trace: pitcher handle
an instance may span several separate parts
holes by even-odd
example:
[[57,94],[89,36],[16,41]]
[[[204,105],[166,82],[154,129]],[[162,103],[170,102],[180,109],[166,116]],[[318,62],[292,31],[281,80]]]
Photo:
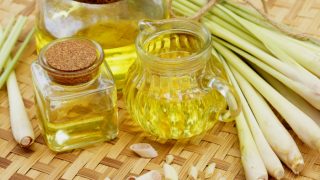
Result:
[[240,113],[241,109],[240,99],[239,98],[237,94],[231,85],[226,81],[218,77],[214,77],[208,82],[208,86],[212,89],[217,90],[225,99],[227,103],[228,107],[225,111],[220,114],[219,119],[220,121],[225,122],[230,122],[234,120],[236,116]]

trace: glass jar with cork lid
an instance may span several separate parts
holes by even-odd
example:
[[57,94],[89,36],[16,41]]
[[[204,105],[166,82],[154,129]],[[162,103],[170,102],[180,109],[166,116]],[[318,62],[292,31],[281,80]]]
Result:
[[117,111],[117,92],[114,80],[111,72],[107,64],[103,61],[104,55],[102,48],[95,42],[87,39],[79,38],[66,38],[54,41],[43,48],[40,53],[38,60],[32,64],[32,72],[35,95],[35,101],[37,109],[37,114],[45,141],[51,150],[59,152],[82,147],[115,138],[118,134]]
[[121,89],[123,85],[125,76],[129,68],[136,59],[136,55],[134,43],[136,37],[138,33],[138,21],[142,19],[151,19],[156,20],[165,18],[167,16],[166,7],[166,0],[41,0],[37,1],[39,11],[36,20],[36,32],[35,34],[38,53],[43,46],[58,38],[73,37],[85,37],[97,41],[103,48],[105,55],[105,59],[108,63],[113,74],[118,88]]

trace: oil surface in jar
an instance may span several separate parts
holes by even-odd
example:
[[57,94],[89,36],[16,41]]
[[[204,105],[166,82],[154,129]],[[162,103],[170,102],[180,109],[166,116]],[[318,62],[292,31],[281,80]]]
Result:
[[[95,24],[82,29],[75,33],[73,36],[81,36],[97,41],[101,45],[103,49],[105,54],[105,58],[114,76],[118,89],[121,89],[123,85],[125,76],[129,68],[136,59],[136,54],[134,42],[135,38],[138,33],[137,25],[137,21],[131,20],[108,20],[110,21],[99,22]],[[51,34],[45,29],[40,29],[39,26],[36,32],[37,50],[39,52],[41,48],[48,44],[50,42],[58,38]],[[58,28],[63,28],[61,27],[55,27]]]
[[[186,32],[185,33],[167,32],[156,35],[150,38],[144,43],[143,47],[148,54],[153,55],[145,60],[152,63],[154,56],[159,57],[164,61],[176,63],[170,65],[171,69],[175,64],[178,70],[180,68],[183,73],[173,74],[166,70],[166,67],[161,64],[157,64],[157,69],[163,69],[162,73],[154,73],[148,70],[141,79],[145,78],[143,83],[137,83],[132,91],[127,98],[127,103],[130,111],[134,118],[139,122],[141,126],[149,132],[161,138],[172,139],[188,138],[197,135],[211,127],[216,123],[222,109],[226,109],[226,103],[223,97],[216,91],[211,91],[209,88],[203,87],[201,78],[205,72],[211,70],[206,66],[197,70],[190,68],[186,62],[179,59],[188,57],[200,51],[204,46],[204,40],[194,34]],[[199,57],[198,62],[205,61],[204,57]]]

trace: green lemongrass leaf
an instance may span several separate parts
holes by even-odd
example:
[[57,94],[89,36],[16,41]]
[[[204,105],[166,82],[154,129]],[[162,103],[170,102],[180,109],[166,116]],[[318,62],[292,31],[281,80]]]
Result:
[[24,25],[27,19],[26,17],[20,16],[19,17],[16,22],[10,33],[5,42],[0,50],[0,72],[1,72],[9,56],[11,51],[15,44],[18,39],[19,36],[22,31]]
[[12,60],[12,61],[9,62],[4,71],[1,75],[0,78],[0,89],[2,88],[11,72],[12,72],[16,64],[20,58],[23,52],[30,41],[32,37],[35,30],[34,27],[28,34],[18,50]]
[[248,7],[247,4],[242,4],[237,1],[229,0],[224,0],[222,5],[227,4],[242,11],[243,12],[258,19],[265,20],[265,19],[262,14],[255,9],[251,8],[253,7]]
[[264,163],[267,169],[268,173],[277,179],[279,179],[283,178],[284,174],[284,169],[279,159],[274,152],[267,141],[257,122],[257,121],[251,109],[258,108],[260,107],[258,106],[254,107],[250,107],[246,99],[235,78],[229,67],[226,63],[225,61],[222,61],[230,80],[239,96],[241,101],[243,113],[245,116],[246,121],[251,131],[251,133],[253,137],[258,149]]
[[3,44],[5,41],[5,40],[10,32],[12,27],[14,23],[15,18],[13,16],[9,21],[9,22],[6,27],[4,31],[3,32],[2,36],[0,38],[0,49],[1,49]]
[[[205,15],[204,18],[208,20],[218,24],[227,29],[231,31],[235,34],[240,37],[242,37],[248,41],[252,44],[256,46],[262,50],[269,52],[269,50],[258,40],[254,38],[246,33],[242,31],[237,28],[234,28],[233,26],[226,22],[224,20],[217,16],[209,15]],[[188,15],[196,13],[199,9],[201,7],[197,7],[194,5],[187,6],[191,8],[186,8],[184,4],[181,4],[179,0],[173,2],[173,6],[174,10],[183,15],[188,16]],[[183,2],[186,3],[188,2]]]
[[293,80],[299,81],[299,82],[308,86],[309,88],[314,89],[319,89],[319,80],[313,76],[311,77],[307,74],[291,65],[284,62],[280,61],[267,53],[254,46],[245,40],[229,31],[217,24],[210,22],[212,21],[207,21],[203,20],[204,24],[210,29],[211,33],[229,42],[234,45],[242,48],[242,49],[258,58],[271,67],[275,69],[283,74],[289,78]]
[[264,27],[266,28],[270,28],[271,26],[270,24],[266,23],[265,19],[263,18],[258,18],[255,16],[253,16],[244,12],[241,10],[233,6],[231,6],[227,4],[226,4],[222,6],[228,9],[236,14],[241,17],[247,20]]
[[[320,88],[319,84],[314,84],[311,88],[308,86],[298,81],[295,81],[289,78],[288,78],[279,72],[275,70],[267,65],[263,63],[258,59],[243,51],[237,48],[218,39],[215,40],[217,41],[230,49],[243,57],[247,60],[256,65],[272,76],[277,79],[301,96],[316,108],[320,110]],[[296,72],[298,72],[299,71],[294,71],[298,74],[301,74]],[[317,88],[314,87],[319,87]]]
[[245,27],[259,39],[264,43],[267,43],[268,46],[276,46],[276,47],[281,49],[285,52],[300,64],[308,70],[317,76],[320,77],[320,52],[315,52],[297,43],[293,43],[292,41],[288,41],[283,35],[273,31],[271,31],[255,24],[240,17],[235,14],[229,10],[221,6],[217,5],[217,6],[223,10],[235,19],[241,24]]
[[286,99],[283,96],[267,83],[255,72],[246,64],[233,53],[229,50],[218,43],[213,41],[213,45],[234,68],[248,81],[263,95],[266,99],[280,114],[292,128],[296,133],[300,139],[311,147],[320,151],[320,127],[308,116],[298,108],[296,107]]
[[[243,31],[247,33],[249,33],[243,26],[233,19],[233,18],[223,11],[215,7],[214,7],[208,11],[209,13],[210,16],[216,16],[222,19],[236,28]],[[194,9],[195,6],[197,6],[199,11],[199,9],[203,6],[196,0],[187,0],[189,1],[181,0],[174,0],[184,5],[189,8]],[[207,15],[208,13],[207,14],[204,15]]]
[[247,80],[243,78],[241,74],[232,67],[231,68],[234,74],[236,79],[239,84],[241,89],[249,103],[250,106],[255,116],[258,121],[262,131],[263,131],[270,144],[274,150],[280,158],[296,175],[301,172],[304,166],[304,161],[300,151],[299,151],[298,147],[295,142],[286,129],[281,123],[268,104],[265,100],[250,84]]

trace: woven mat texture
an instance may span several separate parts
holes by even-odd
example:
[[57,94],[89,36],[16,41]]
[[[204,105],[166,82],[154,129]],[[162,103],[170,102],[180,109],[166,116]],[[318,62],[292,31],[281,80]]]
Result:
[[[50,151],[45,144],[39,130],[36,119],[30,70],[30,63],[36,58],[34,41],[24,54],[16,69],[18,79],[23,98],[37,138],[35,143],[28,151],[19,147],[14,140],[10,130],[8,102],[6,88],[0,89],[0,179],[78,179],[103,179],[108,176],[113,179],[121,180],[131,175],[138,175],[154,169],[161,170],[167,153],[176,156],[173,165],[177,170],[181,179],[187,179],[188,172],[191,165],[196,165],[201,171],[210,162],[216,162],[216,169],[213,179],[223,175],[227,180],[236,179],[245,179],[240,159],[239,143],[234,123],[224,124],[218,124],[204,136],[195,138],[188,143],[171,141],[167,142],[157,142],[143,133],[134,124],[125,110],[123,102],[119,101],[119,110],[120,132],[116,140],[93,147],[66,153],[57,154]],[[320,37],[320,0],[269,0],[267,4],[269,11],[269,15],[273,20],[290,25],[303,32]],[[34,24],[36,8],[36,0],[0,0],[0,24],[5,25],[11,16],[19,14],[28,15],[29,20],[24,32],[20,39],[21,43],[26,33]],[[286,179],[320,179],[320,154],[306,147],[291,131],[304,157],[306,165],[300,176],[293,175],[290,171],[286,169]],[[130,145],[139,142],[146,142],[151,144],[159,151],[159,156],[152,160],[140,158],[129,150]]]

